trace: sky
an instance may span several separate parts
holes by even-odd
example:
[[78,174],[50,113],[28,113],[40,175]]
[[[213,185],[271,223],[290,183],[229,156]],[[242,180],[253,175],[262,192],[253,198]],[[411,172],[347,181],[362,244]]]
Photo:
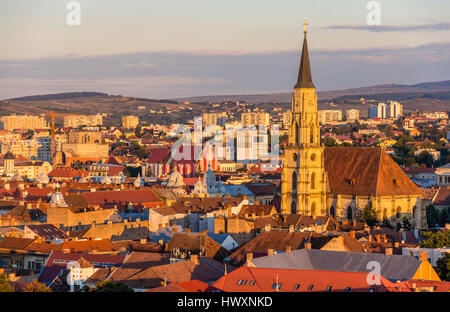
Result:
[[366,18],[370,12],[367,8],[368,0],[322,1],[292,0],[79,0],[81,25],[69,26],[66,20],[69,0],[1,0],[0,5],[0,99],[29,95],[75,91],[95,91],[132,96],[155,98],[171,98],[206,95],[267,93],[292,90],[297,75],[304,20],[308,22],[308,37],[313,79],[318,91],[357,87],[394,82],[407,84],[450,79],[450,0],[379,0],[381,25],[368,25]]

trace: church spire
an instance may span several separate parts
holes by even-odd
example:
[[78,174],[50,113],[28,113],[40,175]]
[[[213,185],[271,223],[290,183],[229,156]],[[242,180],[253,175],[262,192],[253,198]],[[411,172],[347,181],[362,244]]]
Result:
[[302,53],[301,57],[300,66],[298,77],[298,80],[294,88],[315,88],[315,87],[312,81],[311,71],[310,66],[309,55],[308,51],[306,33],[307,35],[306,26],[308,25],[305,20],[304,25],[304,37]]

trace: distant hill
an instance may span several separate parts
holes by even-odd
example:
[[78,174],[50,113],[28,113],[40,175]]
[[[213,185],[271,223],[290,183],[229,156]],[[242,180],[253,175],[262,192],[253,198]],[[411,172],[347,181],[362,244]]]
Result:
[[[318,91],[318,97],[319,101],[323,101],[330,100],[344,96],[357,95],[371,95],[383,93],[395,93],[397,94],[415,92],[441,92],[450,91],[450,80],[434,82],[428,82],[411,85],[397,84],[387,84],[372,86],[340,90],[324,91]],[[174,99],[179,101],[202,102],[212,102],[217,103],[229,101],[244,101],[250,103],[268,103],[272,102],[283,103],[289,103],[291,100],[292,92],[280,92],[276,93],[243,95],[223,95],[201,96]]]
[[58,100],[76,98],[83,97],[104,96],[108,96],[108,94],[97,92],[70,92],[66,93],[50,94],[42,95],[38,95],[21,97],[17,98],[9,99],[11,101],[27,101]]

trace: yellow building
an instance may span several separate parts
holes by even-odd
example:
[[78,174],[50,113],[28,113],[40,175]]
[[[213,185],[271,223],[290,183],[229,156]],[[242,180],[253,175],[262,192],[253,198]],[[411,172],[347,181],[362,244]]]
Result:
[[326,188],[327,182],[324,167],[324,147],[320,141],[320,133],[319,120],[317,108],[317,96],[315,87],[312,81],[306,36],[306,29],[305,31],[298,80],[294,88],[294,93],[292,99],[291,119],[288,144],[285,148],[285,155],[282,176],[282,212],[295,214],[297,213],[316,216],[317,215],[326,215],[326,199],[327,192]]
[[64,125],[64,127],[73,128],[77,128],[81,126],[95,126],[102,125],[103,120],[103,116],[101,114],[97,114],[95,115],[68,115],[63,117]]
[[7,131],[22,130],[30,130],[43,129],[48,128],[48,126],[44,118],[44,117],[29,115],[12,115],[10,116],[4,116],[0,117],[0,123],[3,125],[3,129]]
[[123,116],[122,119],[122,128],[127,129],[133,129],[137,127],[139,123],[139,117],[130,115],[126,116]]
[[317,102],[317,97],[311,75],[305,32],[298,82],[294,88],[289,138],[288,144],[285,149],[282,178],[282,197],[281,208],[283,214],[296,213],[316,216],[325,215],[332,215],[336,220],[353,219],[360,219],[362,210],[369,205],[376,209],[378,221],[386,218],[395,224],[402,221],[403,217],[408,217],[415,228],[422,228],[426,226],[426,214],[421,191],[406,175],[382,148],[356,148],[334,147],[325,148],[320,143],[320,130],[318,125]]
[[252,126],[252,125],[256,126],[263,125],[268,126],[270,122],[269,118],[269,114],[264,112],[250,112],[246,113],[242,113],[241,116],[241,122],[243,126]]

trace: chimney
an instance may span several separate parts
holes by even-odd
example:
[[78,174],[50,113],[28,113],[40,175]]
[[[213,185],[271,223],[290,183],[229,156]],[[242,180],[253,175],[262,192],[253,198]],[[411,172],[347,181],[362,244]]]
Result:
[[386,256],[393,255],[393,248],[391,247],[386,247],[385,250],[385,254]]
[[305,249],[310,250],[311,250],[312,244],[311,246],[311,242],[305,242]]
[[424,251],[420,252],[419,253],[419,261],[428,261],[428,252]]
[[247,253],[246,256],[246,260],[247,264],[250,263],[253,258],[253,253]]
[[274,250],[272,249],[268,249],[267,252],[269,256],[275,255],[274,254]]
[[356,238],[356,231],[355,230],[351,230],[350,232],[350,236],[353,238]]
[[198,255],[193,254],[190,256],[190,260],[195,264],[198,265],[199,263]]
[[294,232],[294,225],[289,225],[289,232],[292,233]]
[[291,253],[291,246],[287,246],[286,249],[286,253]]

